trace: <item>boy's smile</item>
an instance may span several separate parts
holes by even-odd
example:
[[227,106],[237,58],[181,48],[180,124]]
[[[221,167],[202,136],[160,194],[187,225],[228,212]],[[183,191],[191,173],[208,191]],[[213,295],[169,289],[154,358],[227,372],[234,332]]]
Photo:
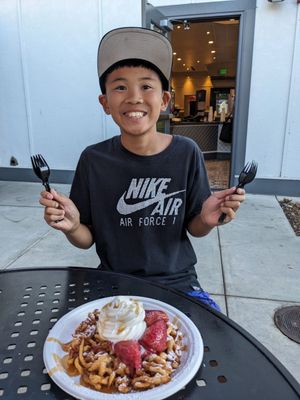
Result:
[[161,111],[165,110],[170,99],[170,92],[163,91],[161,82],[158,75],[152,70],[142,67],[123,67],[113,71],[108,75],[106,83],[106,94],[99,96],[99,100],[105,112],[111,115],[120,128],[122,135],[138,137],[156,133],[156,124]]
[[147,112],[145,111],[129,111],[124,113],[123,113],[125,117],[127,117],[133,120],[138,120],[147,115]]

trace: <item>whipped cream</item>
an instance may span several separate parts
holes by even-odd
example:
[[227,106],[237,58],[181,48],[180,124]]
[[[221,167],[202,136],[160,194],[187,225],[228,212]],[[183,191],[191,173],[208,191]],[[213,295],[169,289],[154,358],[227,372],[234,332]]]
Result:
[[141,302],[126,296],[116,296],[111,302],[106,304],[100,311],[99,318],[97,324],[97,330],[101,339],[110,341],[114,343],[124,340],[138,340],[143,334],[146,328],[146,324],[144,320],[145,316],[145,311]]

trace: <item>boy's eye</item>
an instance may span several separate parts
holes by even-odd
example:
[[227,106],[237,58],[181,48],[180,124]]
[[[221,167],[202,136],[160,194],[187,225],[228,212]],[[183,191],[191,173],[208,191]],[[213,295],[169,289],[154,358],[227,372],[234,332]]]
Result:
[[117,90],[121,91],[126,90],[126,87],[124,85],[120,85],[116,87],[115,86],[115,90]]
[[150,85],[146,84],[142,86],[143,90],[153,89],[152,88]]

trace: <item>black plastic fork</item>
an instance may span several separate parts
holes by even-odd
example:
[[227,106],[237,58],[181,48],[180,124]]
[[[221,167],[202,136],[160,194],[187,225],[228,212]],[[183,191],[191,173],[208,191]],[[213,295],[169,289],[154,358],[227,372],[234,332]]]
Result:
[[[253,181],[256,175],[257,171],[258,165],[256,161],[252,160],[251,162],[246,163],[246,164],[239,175],[238,182],[237,187],[236,185],[236,190],[239,188],[244,188],[245,185]],[[223,223],[226,216],[227,215],[223,212],[219,218],[219,223]]]
[[31,161],[34,172],[39,179],[42,180],[42,183],[47,191],[50,192],[49,178],[50,174],[50,169],[46,161],[41,154],[39,154],[31,156]]

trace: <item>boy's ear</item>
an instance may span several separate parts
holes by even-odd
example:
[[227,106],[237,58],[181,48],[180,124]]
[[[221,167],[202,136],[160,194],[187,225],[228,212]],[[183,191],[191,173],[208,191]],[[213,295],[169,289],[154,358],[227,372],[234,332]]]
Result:
[[107,100],[106,95],[99,95],[98,99],[100,104],[102,105],[104,112],[108,115],[110,115],[110,112]]
[[170,92],[166,91],[164,91],[162,97],[161,107],[161,111],[165,111],[166,110],[171,98],[171,96]]

